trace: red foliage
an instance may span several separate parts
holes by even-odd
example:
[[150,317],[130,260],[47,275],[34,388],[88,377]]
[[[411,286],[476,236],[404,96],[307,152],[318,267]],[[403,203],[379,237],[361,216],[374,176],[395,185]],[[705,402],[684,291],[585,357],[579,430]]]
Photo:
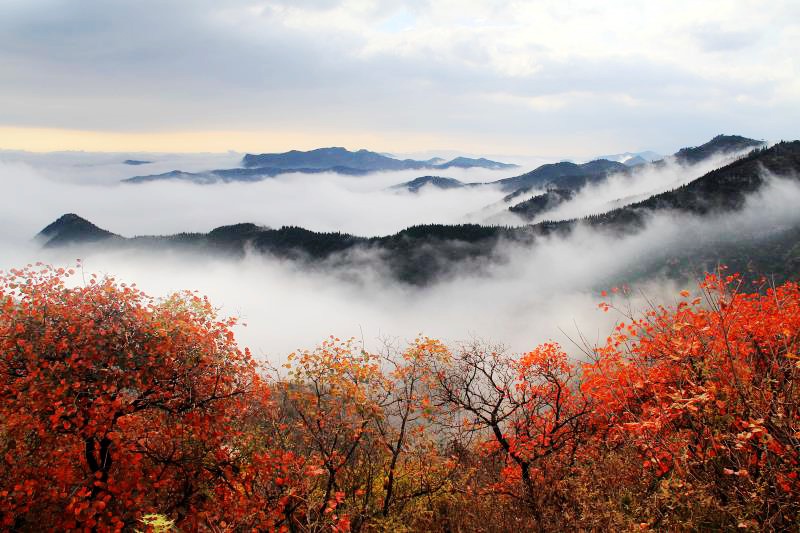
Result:
[[0,530],[132,530],[145,514],[163,514],[183,530],[231,530],[332,531],[448,528],[452,530],[623,530],[635,527],[671,530],[792,529],[800,518],[800,391],[794,383],[800,372],[800,287],[795,283],[750,294],[741,292],[738,277],[707,277],[696,299],[684,290],[676,307],[658,307],[618,325],[604,346],[587,350],[592,360],[581,365],[552,342],[517,357],[476,342],[452,352],[436,340],[419,338],[406,351],[372,355],[350,341],[328,340],[315,350],[291,355],[287,377],[263,378],[248,352],[236,347],[229,320],[220,320],[207,300],[185,292],[160,301],[110,279],[76,283],[71,271],[29,267],[0,277]]
[[[250,393],[260,386],[251,357],[236,347],[230,327],[233,321],[219,321],[208,301],[187,293],[157,302],[136,289],[107,279],[67,288],[64,280],[73,273],[44,267],[37,270],[29,267],[0,277],[0,420],[0,446],[3,474],[0,484],[0,516],[4,528],[119,530],[135,523],[143,513],[165,513],[191,529],[201,523],[235,522],[245,515],[237,501],[253,482],[252,473],[241,468],[245,459],[258,462],[262,474],[280,467],[265,451],[245,449],[249,436],[242,434],[241,417],[267,397]],[[257,515],[256,522],[273,518]]]
[[586,366],[582,389],[597,400],[595,423],[605,428],[610,439],[633,444],[643,457],[643,466],[656,477],[677,480],[676,487],[688,494],[704,493],[707,508],[714,508],[724,526],[783,528],[796,523],[800,493],[800,412],[800,396],[794,382],[800,372],[798,352],[800,335],[800,287],[791,282],[761,293],[743,294],[737,276],[709,276],[700,286],[701,296],[688,301],[691,293],[682,290],[683,300],[674,308],[659,307],[648,312],[643,318],[620,324],[606,346],[598,351],[595,363]]

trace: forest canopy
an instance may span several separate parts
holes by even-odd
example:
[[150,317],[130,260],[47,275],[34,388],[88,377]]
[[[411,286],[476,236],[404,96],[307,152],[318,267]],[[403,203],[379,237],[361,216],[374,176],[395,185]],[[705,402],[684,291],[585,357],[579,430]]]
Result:
[[624,296],[615,292],[599,306],[623,316],[613,332],[600,347],[581,342],[582,358],[569,357],[560,345],[548,342],[520,355],[479,341],[451,346],[424,336],[401,348],[388,346],[373,354],[357,341],[331,337],[315,348],[291,354],[283,368],[271,368],[237,345],[232,330],[236,320],[220,317],[207,299],[189,291],[156,299],[111,278],[75,278],[76,272],[37,264],[1,274],[0,289],[0,529],[14,531],[66,530],[297,531],[483,531],[795,529],[800,521],[799,393],[793,382],[800,372],[800,286],[792,281],[779,286],[745,283],[736,275],[708,275],[693,293],[682,291],[678,304],[627,314],[614,304]]

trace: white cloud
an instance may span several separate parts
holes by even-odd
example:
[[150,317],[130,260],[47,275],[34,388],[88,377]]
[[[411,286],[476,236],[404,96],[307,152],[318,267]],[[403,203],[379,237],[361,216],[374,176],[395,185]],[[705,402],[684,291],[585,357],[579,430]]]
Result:
[[[39,250],[28,238],[60,212],[75,211],[113,230],[129,233],[208,229],[216,223],[252,219],[260,213],[265,224],[270,217],[319,229],[340,229],[349,222],[358,234],[401,223],[404,215],[421,222],[429,214],[447,219],[471,208],[471,197],[457,194],[386,195],[382,190],[394,177],[324,179],[322,184],[309,177],[253,185],[208,187],[160,184],[149,187],[98,185],[93,177],[87,185],[76,176],[57,182],[42,176],[42,167],[57,175],[64,162],[0,165],[0,182],[7,193],[0,198],[0,268],[41,260],[67,265],[82,256],[89,271],[112,274],[157,296],[188,287],[209,295],[225,314],[241,316],[249,325],[237,331],[240,341],[261,357],[279,360],[295,348],[312,346],[328,335],[363,337],[375,349],[380,335],[410,339],[420,332],[454,342],[474,335],[507,343],[513,350],[524,350],[550,338],[567,342],[559,328],[574,333],[576,325],[589,339],[605,339],[615,317],[598,311],[599,291],[623,278],[627,269],[649,259],[658,261],[659,254],[686,247],[688,235],[696,246],[705,240],[718,242],[800,223],[800,189],[795,182],[775,181],[741,213],[703,221],[684,214],[674,217],[667,213],[653,218],[643,232],[618,239],[580,227],[568,238],[544,238],[531,248],[508,246],[503,252],[509,260],[480,273],[465,271],[427,288],[406,287],[387,278],[377,259],[359,262],[359,271],[334,272],[299,268],[296,264],[253,255],[236,259],[149,250],[92,251],[82,250]],[[654,280],[637,286],[653,299],[669,303],[679,287],[670,281]],[[483,191],[485,202],[496,193]],[[368,202],[376,202],[379,209],[369,208]]]
[[[288,174],[254,183],[200,185],[177,181],[159,181],[134,185],[121,183],[120,179],[134,175],[153,174],[175,169],[202,170],[235,167],[241,156],[237,154],[176,155],[172,154],[101,154],[79,153],[39,154],[0,152],[0,183],[8,192],[1,201],[0,226],[26,240],[63,213],[75,212],[108,230],[126,236],[175,233],[185,231],[208,231],[218,226],[246,221],[272,227],[298,225],[317,231],[339,231],[368,236],[390,234],[417,223],[462,223],[466,214],[500,198],[505,194],[498,189],[484,187],[445,191],[426,187],[416,194],[387,189],[392,186],[435,171],[423,170],[377,173],[355,177],[332,174]],[[466,181],[492,181],[520,173],[519,169],[500,171],[452,168],[434,173]],[[120,164],[127,158],[154,160],[153,164],[134,166]]]

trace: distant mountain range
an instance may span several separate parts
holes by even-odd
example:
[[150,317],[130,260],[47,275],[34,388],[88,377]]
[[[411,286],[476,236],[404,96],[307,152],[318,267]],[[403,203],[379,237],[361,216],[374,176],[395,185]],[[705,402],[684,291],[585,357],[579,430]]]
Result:
[[[627,233],[638,232],[650,214],[666,210],[703,216],[713,213],[729,212],[741,208],[747,197],[765,184],[764,171],[798,180],[800,175],[800,141],[778,143],[770,148],[760,148],[677,189],[652,196],[646,200],[585,219],[542,223],[520,227],[482,226],[474,224],[413,226],[390,236],[367,238],[340,233],[319,233],[296,227],[266,228],[247,223],[221,227],[206,234],[181,234],[169,236],[138,237],[127,239],[100,228],[74,214],[65,215],[46,227],[37,237],[43,244],[50,247],[81,243],[93,246],[178,247],[214,253],[244,254],[247,249],[303,262],[310,267],[326,268],[340,264],[368,263],[376,257],[352,251],[374,250],[397,279],[413,284],[425,284],[467,266],[478,268],[504,260],[500,242],[513,242],[529,245],[544,235],[567,234],[580,222],[606,232]],[[685,249],[677,252],[663,250],[664,256],[645,258],[635,267],[639,274],[668,267],[676,272],[713,266],[720,261],[737,270],[751,269],[785,278],[800,276],[800,227],[782,229],[771,235],[742,235],[735,243],[709,244],[697,238],[688,241]],[[553,201],[564,201],[573,191],[551,190],[521,205],[518,209],[534,212]]]
[[[210,170],[201,172],[187,172],[178,170],[157,174],[136,176],[122,180],[132,184],[159,181],[187,181],[199,184],[235,182],[254,182],[289,173],[315,174],[328,172],[360,177],[373,172],[422,169],[443,170],[454,168],[481,168],[489,170],[513,169],[518,166],[482,158],[457,157],[449,161],[433,158],[426,160],[398,159],[389,155],[365,150],[350,151],[339,146],[305,151],[294,150],[282,153],[245,154],[240,168]],[[602,181],[611,174],[624,172],[651,163],[660,157],[654,151],[616,154],[581,164],[566,161],[543,165],[521,175],[483,184],[498,185],[508,192],[523,190],[553,188],[576,190],[588,183]],[[718,154],[735,152],[762,145],[764,142],[735,135],[719,135],[701,146],[682,149],[672,156],[681,163],[693,164]],[[425,184],[440,188],[459,188],[454,178],[439,176],[423,176],[397,186],[417,193]],[[134,165],[148,164],[147,161],[127,160],[125,164]],[[462,185],[478,185],[476,182]]]
[[294,150],[282,153],[246,154],[242,160],[242,166],[246,168],[269,168],[292,169],[298,168],[323,169],[334,167],[345,167],[367,171],[377,171],[425,168],[436,164],[429,161],[418,161],[409,159],[401,160],[378,153],[363,149],[352,152],[342,147],[332,147],[305,151]]
[[407,159],[398,159],[382,154],[362,149],[354,152],[340,147],[333,147],[304,151],[293,150],[285,153],[247,154],[242,158],[242,168],[212,170],[204,172],[185,172],[178,170],[160,174],[136,176],[122,181],[130,183],[140,183],[165,180],[183,180],[203,184],[219,182],[244,181],[257,181],[281,174],[292,173],[312,173],[331,172],[348,175],[364,175],[372,172],[422,169],[479,168],[494,170],[517,168],[516,165],[493,161],[483,158],[458,157],[445,162],[440,157],[422,161]]
[[344,167],[371,172],[378,171],[416,169],[432,168],[445,169],[453,167],[462,168],[484,168],[492,170],[514,168],[516,165],[493,161],[483,158],[475,159],[463,157],[459,157],[447,162],[443,162],[440,157],[422,161],[410,159],[401,160],[384,154],[373,152],[363,149],[353,152],[341,147],[334,147],[303,151],[293,150],[285,153],[247,154],[243,157],[242,166],[246,168],[270,168],[293,169],[299,168],[324,169],[335,167]]
[[367,175],[370,171],[345,167],[336,166],[327,168],[299,168],[289,169],[266,167],[222,169],[200,172],[187,172],[176,170],[160,174],[153,175],[135,176],[121,181],[132,184],[159,181],[188,181],[197,184],[209,184],[223,182],[256,182],[279,175],[296,173],[311,174],[330,172],[344,175],[359,176]]

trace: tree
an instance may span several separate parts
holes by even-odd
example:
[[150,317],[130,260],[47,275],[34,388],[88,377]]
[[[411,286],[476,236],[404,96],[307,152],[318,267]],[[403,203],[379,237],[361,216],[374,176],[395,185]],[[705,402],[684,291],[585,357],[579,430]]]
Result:
[[674,307],[658,306],[641,315],[630,312],[601,347],[585,346],[587,362],[570,359],[557,343],[546,343],[518,356],[477,341],[452,350],[434,339],[418,338],[404,350],[389,347],[378,356],[355,342],[331,338],[315,348],[290,355],[287,375],[270,379],[234,341],[231,321],[218,318],[208,300],[186,292],[158,300],[108,278],[77,282],[72,271],[30,266],[0,276],[0,529],[19,531],[58,530],[109,531],[135,528],[228,531],[367,531],[626,530],[793,530],[800,521],[800,434],[800,285],[792,283],[745,292],[738,276],[708,276],[695,297],[685,290]]
[[794,529],[800,518],[800,393],[795,383],[800,371],[800,287],[792,282],[762,292],[744,293],[739,277],[711,275],[700,285],[700,295],[692,300],[686,290],[676,308],[654,307],[642,317],[620,324],[605,346],[596,351],[594,363],[586,366],[583,390],[597,399],[595,423],[607,427],[609,438],[639,451],[645,475],[651,479],[649,491],[641,496],[649,500],[649,526],[712,529],[744,528],[775,530]]
[[512,357],[500,348],[490,348],[476,342],[466,346],[451,360],[439,366],[434,373],[438,380],[438,402],[452,408],[464,428],[470,432],[478,432],[485,453],[501,457],[501,470],[488,488],[493,492],[523,502],[532,515],[539,530],[544,528],[551,513],[558,515],[564,504],[560,483],[569,472],[579,448],[587,438],[590,401],[578,388],[578,372],[575,365],[569,363],[566,355],[555,343],[545,344],[519,358]]
[[319,489],[312,484],[302,499],[285,512],[295,526],[304,530],[317,531],[328,528],[349,529],[354,506],[343,505],[346,498],[356,498],[364,483],[372,478],[360,468],[373,462],[370,456],[381,451],[371,446],[375,420],[382,416],[379,399],[376,395],[380,390],[379,382],[383,379],[376,357],[363,350],[356,350],[352,340],[343,342],[333,337],[324,342],[316,349],[290,354],[286,367],[290,369],[287,379],[279,378],[276,385],[280,400],[287,437],[285,445],[308,460],[321,482]]
[[[433,397],[436,380],[431,370],[436,363],[449,358],[449,350],[441,343],[431,338],[418,338],[401,352],[387,345],[381,360],[385,378],[381,383],[381,409],[384,416],[375,420],[377,440],[387,453],[383,461],[382,491],[377,494],[382,495],[379,506],[382,525],[385,529],[400,530],[430,526],[435,511],[431,509],[452,493],[459,477],[461,466],[455,458],[447,453],[442,426],[448,414],[435,404]],[[425,500],[425,505],[418,505],[419,500]]]
[[143,515],[155,513],[174,519],[179,527],[235,523],[240,517],[230,514],[222,503],[234,499],[248,480],[245,465],[254,455],[269,456],[267,448],[244,449],[239,417],[265,398],[249,394],[260,382],[248,352],[237,349],[231,330],[234,320],[219,320],[208,300],[185,292],[163,300],[153,300],[134,287],[92,276],[88,283],[68,287],[65,282],[75,272],[31,266],[0,276],[0,452],[3,474],[0,478],[0,515],[3,527],[17,530],[80,529],[118,530],[135,525]]
[[290,369],[287,377],[278,379],[275,386],[279,394],[285,438],[284,446],[307,459],[310,469],[317,473],[305,494],[286,514],[292,517],[293,528],[306,530],[378,528],[384,530],[408,529],[414,524],[429,524],[430,512],[415,506],[416,502],[424,498],[430,501],[446,490],[456,466],[443,454],[434,434],[435,409],[429,397],[430,376],[427,360],[445,348],[435,341],[419,340],[402,353],[391,349],[381,356],[367,352],[353,341],[330,338],[315,349],[292,353],[285,367]]

